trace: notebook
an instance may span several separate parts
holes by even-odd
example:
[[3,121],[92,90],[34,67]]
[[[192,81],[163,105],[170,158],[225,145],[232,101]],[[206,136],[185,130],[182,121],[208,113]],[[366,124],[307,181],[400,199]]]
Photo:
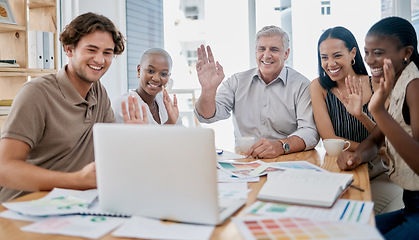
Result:
[[259,192],[257,198],[261,200],[276,201],[296,204],[309,205],[323,207],[331,207],[339,197],[348,187],[353,181],[353,175],[345,173],[320,172],[309,170],[301,170],[287,169],[286,171],[279,173],[273,173],[272,175],[268,175],[268,179]]
[[105,211],[183,222],[214,225],[222,223],[245,203],[245,199],[218,199],[216,164],[216,155],[213,130],[202,128],[188,128],[181,126],[161,126],[99,123],[94,125],[93,132],[99,203],[101,209]]

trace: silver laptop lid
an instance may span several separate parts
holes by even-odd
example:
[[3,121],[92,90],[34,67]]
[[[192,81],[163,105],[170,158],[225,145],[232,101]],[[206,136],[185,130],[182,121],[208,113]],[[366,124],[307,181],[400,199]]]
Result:
[[93,130],[99,201],[102,209],[115,212],[184,222],[208,224],[215,224],[219,223],[217,189],[216,158],[213,129],[200,128],[188,128],[180,126],[160,126],[117,124],[95,124]]

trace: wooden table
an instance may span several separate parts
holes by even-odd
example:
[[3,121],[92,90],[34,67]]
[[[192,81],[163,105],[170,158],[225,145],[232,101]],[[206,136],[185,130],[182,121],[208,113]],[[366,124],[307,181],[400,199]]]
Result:
[[[30,224],[29,222],[0,218],[0,239],[17,240],[25,239],[38,240],[46,240],[50,239],[59,240],[72,240],[85,239],[83,238],[49,234],[49,235],[34,233],[24,232],[20,230],[20,227]],[[329,171],[336,172],[341,172],[336,163],[336,157],[325,156],[324,149],[319,148],[319,149],[291,154],[272,159],[265,159],[266,162],[289,161],[300,161],[304,160],[321,167]],[[364,192],[351,188],[343,195],[343,198],[347,199],[367,201],[371,201],[371,192],[367,166],[363,164],[355,170],[345,172],[354,174],[354,181],[352,185],[356,186],[365,190]],[[223,225],[216,227],[210,239],[242,239],[241,235],[232,221],[229,218]],[[266,175],[265,177],[261,177],[259,182],[252,183],[248,183],[248,188],[252,190],[249,194],[246,205],[233,216],[244,216],[245,214],[243,210],[248,207],[256,201],[257,194],[266,180]],[[45,196],[48,192],[36,192],[16,199],[13,201],[25,201],[37,199]],[[100,238],[104,240],[119,239],[128,239],[114,237],[109,233],[105,237]],[[0,206],[0,212],[6,210],[3,206]],[[253,159],[247,159],[239,161],[253,161]],[[373,217],[371,221],[373,224]]]

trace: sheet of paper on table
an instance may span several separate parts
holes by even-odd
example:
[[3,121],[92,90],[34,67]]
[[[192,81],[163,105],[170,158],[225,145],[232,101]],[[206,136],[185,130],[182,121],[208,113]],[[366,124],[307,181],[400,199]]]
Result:
[[134,216],[126,223],[112,233],[113,236],[120,237],[125,237],[147,239],[164,239],[173,240],[177,239],[190,240],[204,240],[209,239],[215,227],[213,226],[207,225],[187,224],[171,222],[167,222],[159,220]]
[[295,170],[310,170],[320,172],[327,172],[327,171],[317,166],[306,161],[296,161],[280,162],[276,162],[268,163],[261,160],[257,160],[249,162],[223,161],[217,162],[217,168],[224,172],[243,179],[249,178],[266,175],[266,174],[275,172],[279,172],[290,169]]
[[32,224],[22,227],[21,230],[31,232],[47,234],[55,234],[88,238],[93,239],[97,239],[103,236],[128,220],[128,218],[123,218],[100,216],[74,215],[70,215],[64,216],[49,217],[41,221],[38,221]]
[[246,217],[240,218],[236,217],[232,219],[238,228],[245,240],[264,239],[322,239],[345,240],[362,240],[372,239],[377,240],[384,239],[380,234],[376,228],[368,224],[357,224],[344,222],[326,221],[296,218],[282,218],[268,217]]
[[258,182],[260,179],[260,177],[256,176],[258,177],[241,178],[231,175],[231,173],[217,169],[217,181],[220,182]]
[[357,223],[368,224],[373,208],[373,202],[342,199],[338,199],[332,208],[313,207],[269,202],[257,201],[248,208],[245,212],[249,213],[267,216],[286,218],[288,217],[313,219],[316,220],[324,220]]
[[49,194],[42,198],[37,200],[20,202],[8,202],[1,204],[10,210],[12,210],[28,216],[48,216],[55,215],[74,214],[81,213],[85,212],[94,201],[97,197],[97,189],[83,191],[66,189],[54,188]]
[[242,155],[231,152],[224,150],[223,149],[222,154],[217,154],[217,161],[233,160],[238,159],[240,159],[247,158],[243,155]]
[[247,188],[247,182],[235,182],[233,183],[218,183],[218,197],[220,198],[241,199],[247,199],[248,195],[248,194],[251,190]]

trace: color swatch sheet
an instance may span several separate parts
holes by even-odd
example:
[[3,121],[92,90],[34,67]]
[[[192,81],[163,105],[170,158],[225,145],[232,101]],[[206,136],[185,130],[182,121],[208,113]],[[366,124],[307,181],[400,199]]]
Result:
[[280,240],[326,239],[343,240],[357,240],[370,239],[379,240],[384,239],[380,234],[376,228],[366,224],[357,224],[327,221],[319,221],[307,219],[289,218],[254,217],[250,217],[246,218],[233,218],[233,222],[235,223],[245,240],[267,240],[271,239]]
[[247,162],[223,161],[217,161],[217,167],[221,170],[227,173],[240,178],[250,178],[265,175],[265,174],[290,169],[312,170],[315,171],[322,172],[327,171],[317,166],[306,161],[301,161],[279,162],[267,163],[260,160],[255,160],[257,161]]
[[217,162],[217,167],[221,170],[231,175],[235,176],[239,178],[251,178],[267,174],[267,172],[272,171],[281,171],[282,169],[268,167],[270,166],[264,162],[260,160],[256,160],[258,161],[246,162],[223,161],[221,161]]
[[342,199],[338,199],[332,208],[313,207],[280,203],[257,201],[247,209],[247,213],[282,218],[304,218],[318,220],[337,221],[346,222],[367,224],[371,215],[373,207],[373,202]]
[[234,183],[237,182],[259,182],[260,178],[259,176],[246,178],[242,178],[234,176],[230,173],[229,172],[218,169],[217,170],[217,181],[220,182]]
[[12,210],[28,216],[41,216],[64,215],[85,213],[97,197],[97,189],[87,190],[83,191],[57,188],[55,188],[49,193],[44,197],[38,200],[17,202],[11,202],[3,203],[2,205],[10,210]]

